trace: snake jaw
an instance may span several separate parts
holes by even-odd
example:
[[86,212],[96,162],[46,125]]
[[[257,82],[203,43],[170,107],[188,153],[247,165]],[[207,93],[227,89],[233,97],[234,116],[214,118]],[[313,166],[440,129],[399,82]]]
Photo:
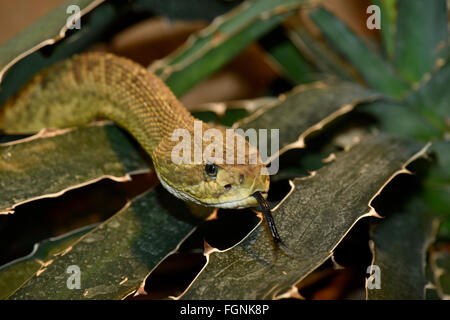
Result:
[[[253,194],[250,195],[242,199],[227,202],[217,203],[213,203],[209,205],[215,207],[225,209],[241,209],[250,207],[254,207],[258,205],[258,201],[254,198]],[[269,194],[265,191],[261,191],[259,192],[263,195],[264,199],[267,199],[267,194]]]
[[234,186],[234,193],[233,197],[231,197],[225,193],[222,197],[217,197],[223,201],[206,204],[209,206],[213,206],[218,208],[233,209],[241,209],[250,207],[254,207],[258,205],[258,200],[252,196],[256,192],[260,192],[265,199],[267,198],[270,182],[269,175],[259,175],[259,166],[256,166],[257,170],[258,170],[256,174],[250,174],[246,176],[240,184]]
[[[156,172],[159,180],[165,189],[169,191],[173,195],[181,199],[186,201],[190,201],[203,206],[219,208],[226,209],[241,209],[250,207],[254,207],[258,205],[258,201],[254,198],[253,194],[256,192],[260,192],[265,199],[267,198],[270,181],[268,176],[264,176],[257,179],[257,177],[254,178],[250,188],[246,188],[245,192],[246,196],[236,199],[230,199],[224,198],[223,201],[214,201],[200,200],[177,188],[173,187],[162,177]],[[217,200],[222,198],[218,198],[214,198]]]
[[[238,208],[256,207],[259,203],[251,195],[256,191],[267,192],[270,184],[269,176],[266,168],[259,156],[257,149],[244,140],[246,144],[243,163],[239,162],[241,158],[235,158],[233,162],[227,163],[223,161],[226,154],[218,157],[221,161],[205,160],[199,163],[192,160],[187,162],[176,165],[172,159],[172,152],[177,146],[178,140],[163,139],[152,154],[153,165],[160,181],[166,190],[178,198],[204,206],[233,209]],[[191,157],[196,145],[191,139]],[[257,157],[255,164],[250,156],[256,152]],[[225,140],[223,150],[230,148]],[[232,153],[237,157],[239,149]],[[222,132],[225,137],[226,132]],[[206,144],[205,148],[210,146]]]

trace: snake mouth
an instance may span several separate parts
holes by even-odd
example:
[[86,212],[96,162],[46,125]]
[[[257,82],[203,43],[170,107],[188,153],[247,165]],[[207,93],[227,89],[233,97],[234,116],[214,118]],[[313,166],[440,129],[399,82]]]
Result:
[[[159,180],[166,190],[167,190],[178,198],[196,203],[200,205],[211,207],[221,208],[226,209],[241,209],[251,207],[256,207],[258,204],[256,198],[252,195],[256,192],[260,192],[266,199],[268,193],[265,189],[259,190],[254,190],[249,193],[249,195],[239,199],[221,202],[205,202],[194,198],[188,194],[178,190],[172,186],[161,177],[157,172]],[[253,187],[255,183],[251,186]]]
[[250,207],[254,207],[258,205],[258,203],[255,198],[253,194],[256,192],[260,192],[264,197],[265,198],[267,198],[268,192],[266,191],[260,190],[256,190],[249,195],[243,198],[235,200],[225,202],[215,203],[209,203],[206,205],[211,206],[218,208],[229,209],[241,209]]

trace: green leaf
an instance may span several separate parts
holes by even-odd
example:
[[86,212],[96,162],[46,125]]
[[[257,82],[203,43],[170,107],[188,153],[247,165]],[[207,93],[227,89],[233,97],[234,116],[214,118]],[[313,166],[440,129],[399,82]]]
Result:
[[36,244],[35,245],[32,253],[22,258],[15,260],[0,268],[0,300],[6,299],[8,297],[16,290],[40,270],[44,270],[46,264],[53,260],[56,256],[61,254],[82,236],[94,228],[94,226],[88,226],[55,238],[51,238]]
[[417,110],[406,104],[401,102],[385,100],[381,100],[362,105],[358,109],[358,110],[370,115],[374,116],[377,120],[379,128],[384,132],[395,135],[401,136],[405,138],[412,138],[421,141],[429,141],[441,136],[441,132],[434,126],[424,119],[421,114]]
[[354,69],[348,62],[343,59],[330,48],[322,38],[314,37],[305,27],[297,27],[288,31],[288,35],[294,45],[305,57],[309,61],[313,63],[313,65],[323,73],[329,75],[335,75],[343,80],[350,81],[359,80],[360,77]]
[[158,0],[133,0],[131,4],[135,11],[149,11],[155,15],[171,17],[169,19],[190,20],[211,20],[220,14],[222,14],[228,11],[238,4],[242,0],[234,1],[210,0],[189,0],[191,1],[176,0],[162,1]]
[[369,85],[382,93],[395,97],[400,97],[409,89],[407,84],[397,76],[388,64],[379,56],[368,48],[347,26],[327,10],[321,8],[311,12],[310,15],[312,19],[322,31],[324,35],[331,44],[355,66]]
[[210,248],[206,249],[207,264],[181,298],[190,299],[271,299],[284,293],[314,270],[330,257],[336,247],[358,220],[364,217],[372,216],[376,213],[370,205],[373,198],[395,175],[400,173],[405,166],[425,152],[421,147],[398,139],[379,135],[362,141],[347,152],[343,152],[330,164],[318,170],[310,177],[293,180],[294,189],[276,209],[274,213],[275,222],[282,238],[288,247],[297,252],[298,257],[293,258],[280,252],[277,257],[265,225],[259,225],[239,244],[225,251]]
[[257,0],[245,2],[226,14],[218,17],[206,28],[198,32],[181,47],[172,54],[161,60],[155,62],[149,68],[166,82],[176,95],[181,95],[197,83],[211,74],[223,65],[253,41],[277,26],[289,15],[299,8],[307,0],[283,0],[274,2],[270,0]]
[[421,86],[406,97],[405,96],[405,101],[417,109],[421,113],[423,117],[443,133],[450,133],[450,109],[449,105],[450,101],[450,92],[449,88],[450,78],[450,65],[449,61],[446,61],[441,68],[432,75],[430,79]]
[[318,80],[314,69],[297,49],[292,42],[281,33],[281,38],[279,33],[271,33],[261,41],[265,49],[268,53],[275,66],[277,66],[281,73],[283,75],[294,84],[298,84],[310,82],[314,80]]
[[[134,201],[127,207],[73,244],[71,250],[56,258],[39,276],[35,275],[10,297],[10,299],[122,299],[137,289],[147,273],[155,267],[161,260],[175,249],[180,241],[188,235],[193,228],[190,224],[179,219],[186,218],[189,212],[182,202],[171,198],[158,197],[156,191],[151,191]],[[79,267],[81,272],[80,289],[68,289],[67,282],[69,275],[66,268],[74,264]]]
[[373,229],[371,248],[373,256],[372,265],[378,266],[380,270],[380,288],[369,288],[367,283],[375,283],[375,279],[366,281],[367,298],[373,300],[392,300],[425,299],[425,287],[428,283],[425,269],[428,248],[434,240],[438,223],[437,219],[428,214],[426,205],[419,198],[413,198],[403,210],[387,217]]
[[[358,104],[367,101],[374,100],[378,95],[356,84],[336,81],[329,81],[327,82],[317,82],[306,85],[296,87],[291,92],[281,95],[276,103],[268,105],[260,109],[250,116],[235,124],[235,127],[239,127],[243,129],[254,128],[279,129],[279,155],[292,148],[303,148],[305,145],[304,139],[312,133],[321,129],[327,124],[331,122],[340,116],[349,112]],[[267,144],[268,148],[272,145],[271,137],[269,134]]]
[[422,194],[424,200],[435,215],[439,216],[442,220],[440,231],[443,237],[448,239],[450,234],[450,141],[437,141],[439,142],[434,142],[429,151],[434,153],[436,157],[436,161],[429,171],[425,179]]
[[191,113],[199,119],[206,122],[210,122],[227,126],[231,126],[236,122],[265,106],[274,103],[278,98],[267,96],[258,98],[250,99],[234,100],[223,102],[216,102],[204,103],[190,107]]
[[372,3],[380,7],[381,19],[381,33],[383,41],[385,53],[389,60],[392,60],[394,55],[395,35],[396,30],[397,10],[396,6],[397,4],[397,0],[372,0]]
[[397,27],[395,53],[395,64],[401,75],[411,83],[419,82],[425,73],[432,71],[439,55],[439,48],[446,44],[448,38],[447,23],[447,0],[441,0],[426,1],[418,0],[397,0]]
[[0,145],[0,204],[0,211],[7,212],[13,212],[13,208],[19,204],[43,197],[53,197],[59,195],[68,190],[97,181],[107,177],[119,181],[130,180],[129,174],[138,172],[149,171],[148,165],[130,139],[117,127],[109,125],[103,126],[96,125],[75,130],[48,131],[31,137],[24,140]]
[[69,5],[76,5],[81,9],[80,14],[84,15],[103,2],[98,0],[70,0],[60,6],[37,21],[21,33],[0,46],[0,83],[4,74],[16,61],[45,46],[53,43],[64,37],[68,30],[66,23],[71,14],[65,13]]
[[0,99],[0,104],[2,104],[34,75],[45,67],[87,49],[104,37],[113,27],[119,13],[111,2],[105,2],[94,9],[89,14],[89,19],[81,18],[82,28],[65,38],[65,22],[70,15],[66,13],[67,6],[79,3],[81,9],[89,10],[103,1],[81,0],[79,1],[69,1],[48,14],[27,28],[20,34],[0,46],[0,80],[1,84]]

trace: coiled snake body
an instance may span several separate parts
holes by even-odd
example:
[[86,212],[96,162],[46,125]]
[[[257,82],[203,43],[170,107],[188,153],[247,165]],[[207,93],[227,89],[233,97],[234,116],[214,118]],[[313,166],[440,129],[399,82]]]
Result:
[[[133,61],[110,54],[100,53],[86,53],[58,63],[35,76],[19,93],[12,97],[0,111],[0,130],[9,133],[34,133],[43,128],[62,128],[82,125],[99,118],[110,119],[125,129],[135,138],[151,157],[155,171],[165,188],[177,197],[204,205],[225,208],[240,208],[254,206],[258,203],[253,194],[260,191],[265,197],[269,187],[269,176],[260,173],[264,166],[259,157],[257,164],[251,164],[247,153],[244,164],[217,164],[205,162],[176,164],[172,161],[171,154],[173,147],[179,142],[171,140],[172,132],[176,129],[186,129],[193,136],[195,118],[187,111],[170,90],[161,80],[144,68]],[[210,126],[202,122],[202,132],[206,131]],[[218,128],[225,138],[225,130]],[[247,144],[247,148],[254,151],[254,147]],[[223,150],[229,149],[229,145],[224,145]],[[192,140],[191,149],[195,147]]]

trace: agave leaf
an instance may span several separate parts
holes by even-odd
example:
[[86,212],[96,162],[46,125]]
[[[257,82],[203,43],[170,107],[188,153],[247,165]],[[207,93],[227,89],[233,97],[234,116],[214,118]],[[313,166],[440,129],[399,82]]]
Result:
[[137,11],[142,11],[146,10],[154,14],[169,17],[170,19],[191,20],[211,20],[220,14],[222,14],[228,11],[238,4],[241,0],[228,2],[217,0],[193,0],[189,1],[177,0],[162,1],[148,0],[133,0],[132,7]]
[[64,37],[69,29],[66,24],[71,15],[66,12],[69,5],[74,5],[79,6],[81,17],[102,3],[105,0],[77,0],[73,1],[68,1],[49,13],[44,17],[37,21],[20,34],[14,37],[0,46],[0,83],[6,71],[13,65],[20,60],[32,53],[47,45],[53,44]]
[[[103,0],[80,0],[78,1],[68,1],[33,24],[18,35],[0,46],[0,80],[1,84],[0,99],[0,104],[2,104],[34,75],[45,67],[84,50],[100,40],[112,27],[118,13],[111,2],[103,2]],[[81,29],[66,37],[67,30],[66,21],[71,15],[65,12],[68,6],[78,4],[82,10]],[[89,21],[82,18],[89,13]]]
[[395,55],[395,64],[401,75],[411,83],[419,82],[426,73],[432,71],[441,52],[439,48],[444,47],[448,39],[447,14],[447,0],[421,1],[397,0],[397,25]]
[[358,109],[358,110],[375,117],[378,123],[379,128],[384,132],[408,138],[413,138],[420,141],[430,141],[441,135],[441,133],[438,129],[423,118],[420,112],[403,102],[388,100],[381,100],[362,105]]
[[404,81],[395,74],[390,65],[386,63],[383,59],[370,49],[341,21],[326,9],[320,8],[312,11],[310,15],[313,20],[321,30],[326,38],[335,48],[339,52],[347,58],[356,68],[360,72],[362,76],[371,87],[387,95],[395,97],[401,97],[410,88]]
[[283,0],[274,2],[270,0],[257,0],[245,2],[224,15],[217,17],[209,26],[193,35],[184,45],[164,59],[155,62],[148,68],[161,77],[177,95],[181,95],[201,80],[208,76],[227,62],[250,43],[275,27],[307,1],[303,0]]
[[[295,148],[305,148],[305,138],[312,133],[321,129],[327,124],[339,117],[351,111],[354,107],[360,103],[374,100],[378,95],[356,84],[336,81],[330,81],[326,82],[317,82],[306,85],[302,85],[295,88],[289,93],[281,95],[276,103],[267,105],[248,117],[236,123],[233,127],[239,127],[243,129],[256,128],[276,129],[279,128],[279,153],[270,155],[271,160],[272,159],[288,150]],[[272,145],[271,138],[269,134],[267,144],[268,148]],[[285,117],[288,113],[289,117]],[[263,154],[260,155],[264,158]]]
[[262,98],[251,99],[235,100],[224,102],[213,102],[196,105],[189,108],[192,114],[197,118],[205,122],[210,122],[216,124],[220,124],[228,127],[233,125],[236,122],[268,104],[274,103],[277,99],[274,97],[260,97]]
[[5,265],[0,268],[0,300],[6,299],[9,296],[24,283],[40,270],[44,270],[48,262],[53,260],[58,255],[64,254],[65,251],[82,236],[94,228],[94,226],[87,226],[64,235],[46,240],[39,243],[35,244],[33,251],[29,255],[11,262]]
[[[135,200],[118,213],[81,238],[62,256],[58,256],[50,263],[46,263],[46,268],[34,276],[9,298],[14,299],[122,299],[137,289],[147,273],[155,267],[160,260],[176,249],[177,245],[192,229],[192,225],[182,220],[188,216],[189,212],[183,203],[172,198],[164,198],[167,193],[162,191],[163,196],[159,197],[157,192],[153,190]],[[73,264],[79,267],[81,272],[81,289],[69,289],[67,283],[69,276],[66,269]]]
[[319,80],[317,73],[295,46],[290,39],[285,36],[281,30],[275,30],[274,32],[270,33],[260,41],[267,52],[270,60],[279,72],[283,76],[294,84],[298,84],[310,82],[315,80]]
[[439,237],[446,239],[450,238],[450,141],[436,141],[429,150],[434,153],[436,157],[436,163],[430,169],[424,183],[424,187],[422,193],[423,200],[427,203],[431,211],[442,219],[442,222],[440,228]]
[[372,3],[380,7],[381,21],[381,33],[383,41],[385,53],[389,60],[392,60],[394,55],[395,35],[396,31],[397,11],[396,4],[397,6],[397,0],[372,0]]
[[450,96],[450,90],[448,90],[448,85],[450,82],[450,65],[449,61],[439,60],[442,64],[440,68],[416,90],[410,93],[405,99],[405,101],[418,110],[424,118],[438,129],[444,134],[450,132],[450,110],[449,106]]
[[12,213],[17,205],[39,198],[57,196],[68,190],[92,183],[106,177],[119,181],[125,181],[130,180],[129,173],[145,172],[150,170],[145,158],[141,155],[127,136],[117,127],[110,125],[96,125],[77,130],[42,131],[41,133],[26,139],[0,145],[0,213]]
[[321,38],[315,37],[305,28],[295,27],[288,31],[288,36],[296,48],[304,55],[306,59],[314,64],[322,73],[330,75],[337,75],[341,80],[351,81],[356,79],[359,80],[360,76],[348,62],[343,59],[332,50],[329,47]]
[[378,224],[373,230],[371,248],[373,256],[372,265],[380,268],[380,288],[375,288],[367,285],[376,281],[366,281],[366,288],[367,298],[373,300],[390,300],[425,299],[425,288],[428,282],[425,269],[428,248],[434,240],[438,224],[438,220],[427,212],[427,207],[418,197],[410,200],[404,211],[395,213]]
[[280,252],[277,257],[264,225],[260,224],[240,243],[227,251],[221,251],[207,246],[205,252],[208,261],[205,267],[181,297],[185,299],[266,299],[275,298],[290,290],[293,285],[303,279],[331,256],[335,248],[356,222],[364,217],[377,215],[371,204],[373,199],[395,175],[405,172],[405,168],[410,162],[423,155],[426,149],[414,144],[410,144],[398,139],[379,135],[362,141],[347,152],[339,154],[336,160],[327,166],[323,167],[307,178],[294,179],[292,191],[275,210],[274,217],[281,236],[288,247],[297,252],[297,257],[288,256]]

